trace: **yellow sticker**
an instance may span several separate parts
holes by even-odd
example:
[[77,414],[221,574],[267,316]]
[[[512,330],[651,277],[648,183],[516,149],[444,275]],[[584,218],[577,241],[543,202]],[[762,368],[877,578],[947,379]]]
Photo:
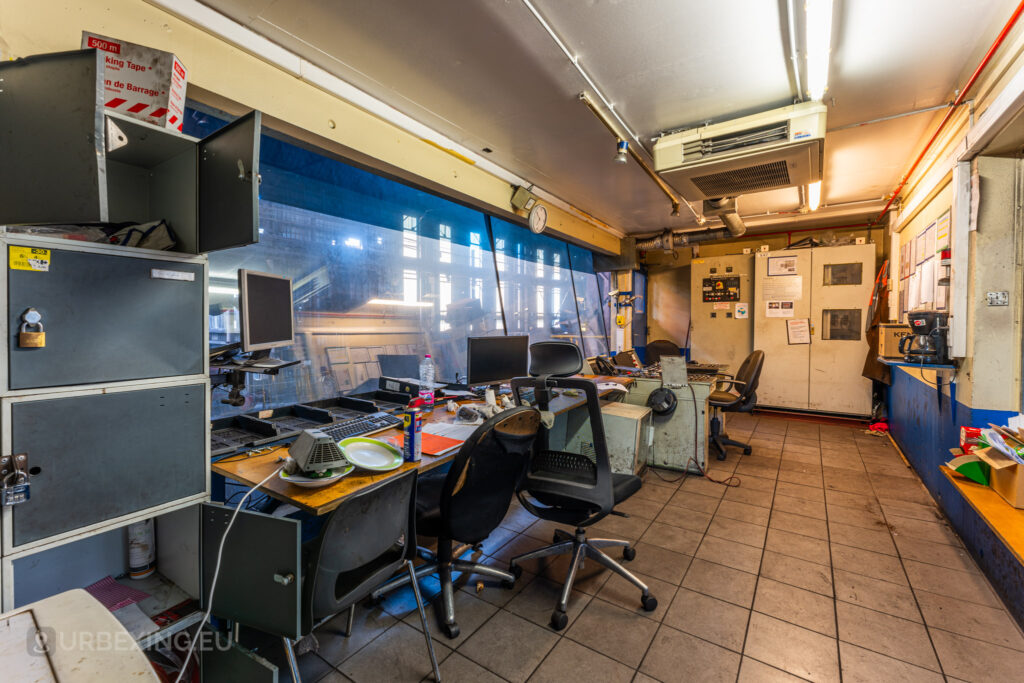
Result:
[[9,265],[11,269],[26,270],[41,272],[48,272],[50,267],[50,250],[48,249],[25,247],[9,246]]

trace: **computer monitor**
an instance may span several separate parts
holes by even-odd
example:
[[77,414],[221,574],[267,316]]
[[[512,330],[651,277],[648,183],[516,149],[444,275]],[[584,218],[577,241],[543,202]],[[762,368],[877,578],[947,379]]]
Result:
[[481,385],[496,385],[516,377],[526,376],[528,371],[529,337],[525,336],[504,336],[468,337],[468,354],[467,383],[472,386]]
[[240,269],[238,273],[241,312],[240,319],[242,350],[246,352],[263,350],[290,345],[294,343],[292,279],[276,275]]

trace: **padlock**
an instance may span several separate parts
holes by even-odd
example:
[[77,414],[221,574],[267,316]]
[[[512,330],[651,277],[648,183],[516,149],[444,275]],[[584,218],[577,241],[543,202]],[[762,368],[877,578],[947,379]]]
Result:
[[[46,346],[46,336],[41,322],[31,323],[27,322],[23,322],[19,331],[19,347],[26,348],[41,348]],[[28,328],[37,328],[33,330]]]
[[[4,506],[11,506],[23,503],[30,499],[30,486],[27,475],[22,471],[18,470],[14,470],[4,478],[0,487],[0,503]],[[15,478],[16,483],[12,485],[9,480]]]

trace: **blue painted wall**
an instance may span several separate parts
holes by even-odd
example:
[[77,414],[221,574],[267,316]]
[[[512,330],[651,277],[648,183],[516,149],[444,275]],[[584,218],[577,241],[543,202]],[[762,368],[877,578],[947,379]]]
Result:
[[974,409],[956,400],[956,384],[946,387],[947,377],[940,376],[941,390],[899,368],[893,368],[892,383],[888,393],[888,410],[891,433],[931,494],[936,499],[953,526],[994,586],[1020,625],[1024,626],[1024,567],[941,472],[938,468],[950,459],[949,449],[959,446],[959,430],[961,426],[986,427],[988,423],[1003,424],[1016,412]]

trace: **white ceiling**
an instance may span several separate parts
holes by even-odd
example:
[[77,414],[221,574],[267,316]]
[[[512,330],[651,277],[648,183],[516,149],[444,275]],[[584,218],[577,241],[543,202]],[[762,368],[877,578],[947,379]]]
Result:
[[[576,96],[588,86],[521,0],[435,0],[431,2],[376,0],[205,0],[201,1],[474,151],[492,148],[489,159],[627,233],[640,233],[695,226],[689,211],[672,219],[668,201],[635,164],[613,164],[614,140]],[[789,57],[787,0],[532,0],[534,4],[644,143],[660,131],[730,118],[791,103],[796,92]],[[891,191],[941,112],[920,114],[838,131],[832,129],[949,102],[956,87],[963,83],[1017,3],[1011,0],[835,0],[828,94],[829,114],[822,204],[877,212],[881,198]],[[799,202],[796,190],[785,190],[741,197],[741,215],[794,211]]]

